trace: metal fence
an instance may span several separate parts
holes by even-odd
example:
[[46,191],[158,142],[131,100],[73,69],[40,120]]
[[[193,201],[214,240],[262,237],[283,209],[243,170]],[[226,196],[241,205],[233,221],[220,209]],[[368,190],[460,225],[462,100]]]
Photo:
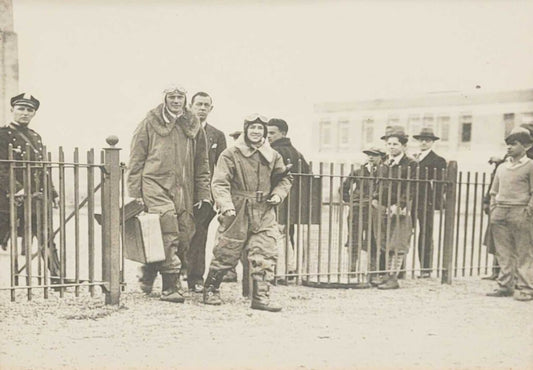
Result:
[[[301,217],[280,217],[284,225],[285,236],[281,242],[277,276],[282,281],[290,280],[307,285],[326,287],[351,287],[354,283],[367,282],[371,276],[387,273],[388,259],[396,249],[394,231],[395,218],[410,219],[405,229],[410,229],[409,245],[401,275],[411,278],[420,277],[436,277],[449,284],[452,277],[477,276],[487,273],[491,267],[492,257],[484,244],[484,235],[488,222],[488,217],[483,211],[483,199],[490,186],[490,176],[485,173],[458,172],[456,162],[450,162],[444,171],[423,171],[416,167],[407,170],[403,177],[396,177],[386,172],[363,176],[363,168],[330,163],[320,163],[310,174],[296,173],[293,187],[306,190],[298,195],[291,194],[287,200],[289,211],[285,208],[280,213],[289,213],[292,206]],[[393,214],[398,211],[397,199],[403,196],[406,203],[400,214]],[[348,199],[341,198],[343,184],[349,188]],[[294,247],[291,246],[289,231],[294,228]],[[320,221],[313,220],[318,212]]]
[[[41,160],[30,160],[30,146],[25,147],[24,159],[15,159],[13,148],[9,146],[9,159],[1,161],[2,170],[9,173],[8,199],[9,211],[0,213],[4,226],[8,225],[10,230],[3,230],[1,243],[9,248],[9,286],[0,288],[0,290],[10,290],[11,301],[16,301],[18,290],[25,290],[27,299],[31,300],[37,290],[42,290],[43,298],[48,298],[50,289],[58,291],[61,298],[68,287],[73,287],[75,296],[79,295],[81,288],[87,287],[92,297],[95,293],[95,287],[100,286],[104,292],[106,303],[119,304],[120,286],[123,275],[124,262],[121,257],[119,219],[119,210],[124,197],[120,193],[120,184],[125,168],[119,164],[119,149],[114,147],[119,140],[115,137],[108,137],[107,142],[110,146],[101,151],[100,160],[96,162],[94,148],[86,152],[86,162],[80,161],[79,150],[75,149],[71,161],[66,161],[63,149],[59,148],[57,160],[52,160],[52,154],[44,149]],[[100,207],[101,227],[95,220],[95,213]]]

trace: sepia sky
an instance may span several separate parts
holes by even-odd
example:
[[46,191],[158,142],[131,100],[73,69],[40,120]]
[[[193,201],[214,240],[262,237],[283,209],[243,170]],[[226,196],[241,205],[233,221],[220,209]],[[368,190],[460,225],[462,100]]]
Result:
[[177,82],[187,88],[190,96],[199,89],[213,95],[215,107],[209,121],[226,132],[242,128],[243,117],[253,112],[287,119],[290,126],[289,135],[304,153],[314,150],[310,142],[314,102],[395,97],[438,91],[470,91],[478,84],[485,91],[506,90],[533,87],[533,1],[177,1],[78,1],[14,0],[15,31],[18,35],[21,91],[30,91],[41,100],[41,108],[32,125],[42,133],[49,147],[64,146],[68,151],[77,145],[82,149],[104,146],[104,137],[110,134],[118,134],[126,156],[133,130],[147,112],[162,100],[161,90],[170,82]]

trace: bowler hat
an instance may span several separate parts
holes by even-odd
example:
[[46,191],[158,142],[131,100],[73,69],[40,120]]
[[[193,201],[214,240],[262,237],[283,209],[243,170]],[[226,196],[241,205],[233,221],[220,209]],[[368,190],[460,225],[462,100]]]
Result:
[[430,127],[423,127],[418,135],[413,135],[413,138],[417,140],[426,139],[430,139],[434,141],[439,140],[440,138],[434,135],[433,129]]
[[384,157],[386,154],[383,150],[376,146],[373,146],[365,150],[363,150],[363,153],[374,156],[380,156]]
[[401,126],[395,125],[393,126],[387,126],[385,131],[385,135],[381,137],[382,140],[386,140],[390,137],[407,138],[409,136],[405,134],[405,129]]
[[39,108],[40,104],[39,100],[38,100],[30,94],[24,93],[18,95],[11,98],[10,103],[13,108],[16,105],[20,105],[32,108],[36,110]]
[[512,143],[516,141],[520,142],[523,145],[528,145],[533,143],[533,139],[528,129],[527,129],[523,127],[515,127],[505,139],[505,142],[508,144]]

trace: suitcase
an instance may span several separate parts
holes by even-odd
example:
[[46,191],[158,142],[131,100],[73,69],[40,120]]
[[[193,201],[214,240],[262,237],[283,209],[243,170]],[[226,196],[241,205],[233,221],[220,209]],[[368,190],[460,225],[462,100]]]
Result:
[[164,261],[165,257],[159,214],[144,213],[131,217],[125,221],[124,257],[130,260],[138,262],[143,264]]

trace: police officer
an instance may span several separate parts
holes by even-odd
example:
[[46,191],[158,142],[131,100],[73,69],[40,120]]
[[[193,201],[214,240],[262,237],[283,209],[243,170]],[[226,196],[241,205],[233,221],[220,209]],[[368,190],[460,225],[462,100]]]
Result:
[[[40,106],[40,102],[33,95],[23,93],[11,98],[10,102],[13,120],[5,126],[0,128],[0,159],[9,160],[9,144],[13,145],[13,160],[25,160],[28,155],[30,161],[39,161],[44,159],[43,146],[41,136],[35,131],[28,127]],[[9,171],[9,162],[2,162],[0,166],[0,242],[5,250],[10,234]],[[49,255],[49,268],[52,276],[59,276],[59,262],[55,248],[51,243]],[[42,172],[33,170],[31,183],[32,193],[37,195],[43,191],[42,182]],[[15,189],[17,197],[23,195],[24,180],[22,171],[15,171]],[[23,223],[24,208],[22,204],[17,210],[18,228],[18,236],[23,236],[22,230],[24,230]],[[32,206],[32,236],[36,237],[41,230],[37,230],[37,214]],[[58,194],[53,190],[51,201],[55,202]],[[31,200],[36,201],[37,197]]]

